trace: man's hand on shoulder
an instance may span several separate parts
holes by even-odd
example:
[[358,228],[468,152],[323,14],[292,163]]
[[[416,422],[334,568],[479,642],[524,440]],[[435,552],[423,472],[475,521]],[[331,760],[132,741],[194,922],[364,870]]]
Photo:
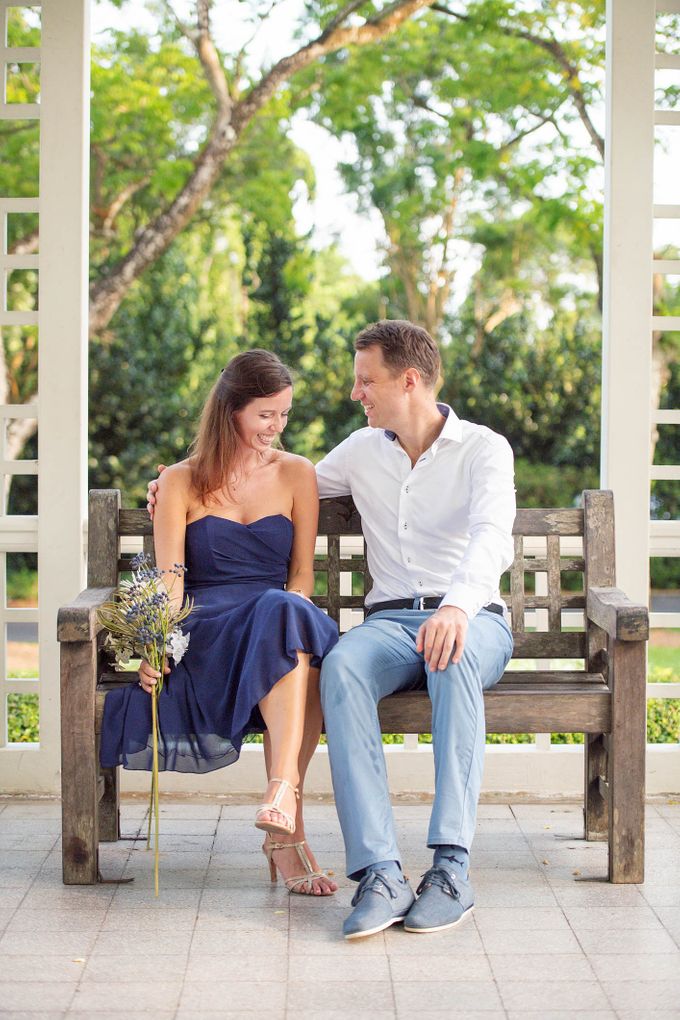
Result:
[[431,670],[444,670],[451,662],[455,664],[459,662],[463,653],[469,621],[466,611],[454,606],[441,606],[419,629],[416,640],[416,650],[423,653],[425,661]]
[[[158,485],[157,479],[156,479],[149,482],[147,488],[147,511],[151,519],[153,519],[155,510],[156,496]],[[160,463],[157,467],[159,477],[167,466]]]

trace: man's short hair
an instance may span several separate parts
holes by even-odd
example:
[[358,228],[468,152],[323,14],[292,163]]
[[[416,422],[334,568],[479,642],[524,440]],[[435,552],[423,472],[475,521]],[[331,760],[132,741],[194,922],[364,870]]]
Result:
[[406,320],[382,320],[368,326],[359,333],[355,340],[354,346],[356,351],[376,346],[381,348],[385,364],[397,374],[412,368],[416,368],[427,387],[434,387],[440,377],[441,361],[436,342],[425,329]]

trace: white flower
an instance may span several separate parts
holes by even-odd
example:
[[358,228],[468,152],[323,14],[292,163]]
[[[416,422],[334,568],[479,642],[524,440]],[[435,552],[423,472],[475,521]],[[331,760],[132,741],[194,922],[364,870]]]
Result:
[[166,650],[173,659],[176,665],[180,662],[188,647],[190,638],[190,634],[184,635],[179,627],[177,628],[168,635],[166,646]]

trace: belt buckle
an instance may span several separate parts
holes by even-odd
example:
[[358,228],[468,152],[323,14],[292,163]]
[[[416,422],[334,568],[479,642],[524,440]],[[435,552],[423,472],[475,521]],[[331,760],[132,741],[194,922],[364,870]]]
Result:
[[425,596],[421,596],[418,601],[418,608],[420,611],[424,611],[425,607]]

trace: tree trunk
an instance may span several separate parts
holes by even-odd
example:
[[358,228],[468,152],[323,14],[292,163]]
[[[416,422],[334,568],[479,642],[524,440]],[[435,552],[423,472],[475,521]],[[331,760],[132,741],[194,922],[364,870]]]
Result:
[[197,0],[197,30],[185,32],[192,41],[216,100],[217,112],[208,140],[196,163],[194,171],[169,206],[141,231],[132,248],[108,274],[91,287],[89,335],[96,334],[106,327],[134,281],[164,253],[206,200],[219,177],[229,155],[249,123],[284,82],[296,72],[343,47],[373,43],[394,33],[402,23],[422,9],[431,6],[433,0],[396,0],[360,26],[342,27],[356,7],[356,3],[349,3],[317,38],[275,64],[245,96],[236,102],[232,101],[223,68],[210,34],[208,0]]

